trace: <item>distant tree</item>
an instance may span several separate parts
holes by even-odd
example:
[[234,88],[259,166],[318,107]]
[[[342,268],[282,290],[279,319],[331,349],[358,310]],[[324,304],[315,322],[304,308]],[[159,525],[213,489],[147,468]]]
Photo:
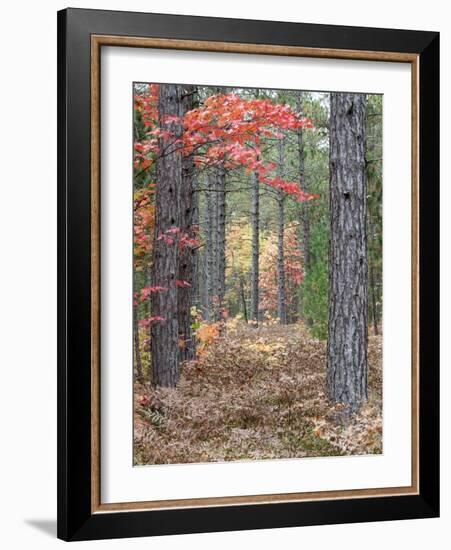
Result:
[[255,324],[255,326],[258,326],[259,318],[259,285],[260,271],[259,267],[260,257],[260,248],[259,244],[260,238],[260,201],[259,197],[260,191],[260,187],[258,173],[254,172],[252,175],[252,201],[251,214],[252,236],[252,251],[251,284],[251,317]]
[[[279,305],[279,286],[278,282],[279,262],[279,240],[278,235],[271,232],[263,238],[260,246],[262,267],[260,280],[261,294],[261,309],[266,312],[272,315],[278,315]],[[299,248],[299,239],[296,225],[294,223],[286,225],[284,232],[284,255],[285,290],[286,306],[287,312],[292,310],[296,302],[297,291],[303,280],[304,275],[301,260],[301,256]]]
[[368,96],[366,114],[366,167],[368,194],[367,223],[368,239],[369,298],[369,316],[373,326],[373,333],[377,336],[380,332],[382,293],[382,96],[378,95]]
[[[260,248],[259,244],[260,238],[260,191],[259,176],[258,172],[253,172],[251,184],[251,215],[252,237],[252,253],[251,276],[251,301],[250,314],[251,318],[254,322],[254,326],[257,327],[259,322],[259,285],[260,271],[259,267],[260,257]],[[260,89],[255,89],[255,96],[258,98],[260,94]]]
[[[308,203],[305,202],[300,205],[301,217],[300,221],[302,237],[303,261],[305,268],[307,269],[310,263],[310,225]],[[308,191],[308,187],[305,172],[305,142],[304,135],[305,131],[301,126],[297,131],[299,165],[299,179],[300,187],[306,194]],[[298,91],[296,94],[296,109],[301,115],[303,111],[302,100],[302,92]]]
[[[280,188],[277,192],[278,216],[278,249],[277,270],[278,292],[278,316],[280,324],[287,324],[287,311],[286,288],[284,248],[285,228],[285,201],[286,195]],[[279,154],[278,165],[279,177],[283,179],[284,166],[285,162],[285,142],[284,138],[279,139],[278,148]]]
[[224,306],[225,286],[226,256],[226,181],[227,173],[224,167],[220,166],[217,171],[216,180],[216,190],[215,194],[216,200],[217,219],[216,230],[216,260],[217,270],[216,291],[217,301],[215,311],[216,320],[221,320],[222,310]]

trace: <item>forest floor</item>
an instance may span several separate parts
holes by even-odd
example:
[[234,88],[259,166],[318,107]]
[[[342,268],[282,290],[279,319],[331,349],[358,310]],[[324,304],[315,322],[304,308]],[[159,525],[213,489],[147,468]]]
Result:
[[357,414],[349,415],[342,407],[329,403],[325,394],[326,343],[313,338],[301,324],[285,326],[270,325],[257,328],[241,324],[228,327],[216,342],[205,351],[198,362],[184,365],[178,389],[155,389],[136,383],[135,388],[135,465],[158,464],[346,455],[355,454],[376,454],[382,452],[382,337],[369,337],[369,399]]

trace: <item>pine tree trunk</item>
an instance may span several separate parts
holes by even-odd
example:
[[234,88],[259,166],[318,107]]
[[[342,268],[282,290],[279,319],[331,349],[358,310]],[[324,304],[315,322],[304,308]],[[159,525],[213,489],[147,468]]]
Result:
[[[150,359],[150,362],[148,370],[149,382],[151,385],[153,382],[153,375],[151,363],[152,352],[151,335],[152,330],[150,326],[149,330],[149,334],[147,340],[146,352],[147,352]],[[152,262],[149,262],[146,268],[146,286],[152,286],[153,274],[153,267]],[[146,318],[151,316],[152,306],[152,299],[150,295],[145,303],[146,307],[145,312],[145,316]]]
[[218,234],[219,236],[218,227],[218,206],[219,196],[217,190],[218,186],[216,177],[212,177],[211,181],[212,195],[212,256],[213,260],[212,269],[212,292],[211,296],[212,314],[212,320],[217,320],[218,302]]
[[373,328],[375,336],[379,335],[379,331],[377,319],[376,300],[375,288],[374,273],[374,268],[371,263],[369,267],[370,277],[371,294],[372,302],[372,310]]
[[[277,264],[278,286],[278,313],[279,323],[283,325],[287,324],[286,288],[285,266],[284,247],[285,217],[285,196],[283,191],[279,189],[277,198],[278,208],[278,251]],[[284,149],[285,145],[284,139],[279,139],[279,177],[283,179],[284,173],[285,151]]]
[[255,326],[258,326],[259,300],[259,196],[260,186],[257,172],[256,174],[254,172],[252,180],[252,209],[251,213],[252,219],[252,254],[251,277],[251,319],[255,322]]
[[[203,247],[199,244],[194,247],[194,263],[193,286],[193,305],[200,309],[202,300],[201,296],[202,288],[201,265],[201,256],[200,252]],[[193,222],[196,236],[198,241],[200,242],[200,195],[199,191],[200,183],[196,177],[194,185],[197,190],[194,199],[195,209],[193,217]]]
[[277,268],[278,298],[278,316],[280,324],[287,324],[286,299],[285,265],[284,252],[284,240],[285,218],[285,209],[283,192],[279,190],[278,205],[278,245]]
[[[180,350],[180,361],[192,360],[195,355],[195,342],[191,324],[191,308],[194,302],[196,287],[195,275],[197,256],[197,249],[190,245],[181,247],[180,252],[178,278],[180,285],[177,290],[178,298],[178,315]],[[197,228],[196,224],[198,208],[198,194],[195,190],[194,181],[195,168],[193,155],[183,156],[182,163],[182,180],[180,192],[180,234],[194,240],[197,236]],[[184,86],[182,91],[181,110],[181,116],[194,108],[194,95],[196,91],[195,86]],[[185,282],[191,286],[184,286]]]
[[216,192],[217,198],[217,296],[216,319],[219,320],[222,318],[222,310],[224,306],[225,286],[226,252],[225,248],[226,244],[226,173],[224,168],[220,167],[216,181],[217,188]]
[[330,206],[331,224],[329,268],[329,314],[327,368],[327,386],[329,397],[335,402],[346,403],[352,412],[358,410],[361,402],[367,399],[367,334],[368,278],[366,221],[367,195],[365,167],[365,114],[366,98],[363,94],[332,93],[331,98],[330,135]]
[[[153,317],[161,317],[165,319],[152,322],[151,334],[153,383],[157,386],[175,387],[179,378],[179,349],[178,345],[179,335],[177,290],[176,281],[179,269],[179,256],[178,235],[173,230],[180,227],[180,194],[182,179],[182,155],[179,147],[174,146],[174,137],[159,138],[160,153],[157,160],[155,236],[154,243],[154,258],[152,272],[152,284],[168,290],[152,293],[151,304]],[[160,126],[170,130],[176,138],[181,138],[183,130],[182,125],[179,121],[166,124],[166,117],[171,116],[179,117],[182,94],[182,87],[177,85],[160,84],[158,105]]]
[[134,342],[134,349],[137,380],[141,382],[143,381],[143,373],[141,356],[140,347],[140,340],[138,326],[138,315],[137,306],[133,304],[133,320]]
[[298,287],[294,281],[291,286],[290,293],[292,297],[290,305],[290,323],[296,323],[299,318],[299,304]]
[[[206,320],[207,312],[207,307],[209,299],[208,297],[207,278],[207,244],[204,236],[204,243],[202,249],[202,253],[198,255],[199,260],[198,265],[198,275],[197,275],[199,283],[199,302],[198,306],[202,314],[202,318]],[[203,217],[203,221],[200,223],[205,224],[205,217]]]
[[245,292],[243,279],[241,275],[239,278],[240,290],[241,298],[242,302],[244,319],[246,324],[248,323],[248,316],[247,309]]
[[[371,254],[372,249],[374,252],[374,239],[375,241],[374,228],[370,208],[368,208],[367,211],[368,239],[368,254],[369,284],[369,288],[371,299],[371,310],[374,334],[378,336],[379,332],[377,317],[377,309],[376,302],[377,304],[374,270],[374,254]],[[367,173],[367,185],[370,189],[370,179]]]
[[206,186],[207,187],[206,194],[205,221],[206,243],[205,253],[206,267],[206,279],[205,283],[206,289],[205,319],[211,322],[213,314],[212,307],[214,296],[214,286],[215,282],[214,273],[215,256],[214,239],[213,240],[215,222],[213,197],[214,193],[210,189],[212,183],[210,179],[207,179]]
[[[301,240],[302,244],[302,256],[304,267],[304,269],[308,269],[310,262],[310,223],[308,206],[308,202],[305,202],[300,205],[301,219],[301,224],[300,224],[302,236]],[[305,155],[304,132],[302,128],[299,128],[297,133],[299,166],[299,181],[301,190],[308,193],[308,187],[305,175]],[[296,108],[299,113],[302,113],[302,100],[301,96],[302,92],[298,92],[296,96]]]

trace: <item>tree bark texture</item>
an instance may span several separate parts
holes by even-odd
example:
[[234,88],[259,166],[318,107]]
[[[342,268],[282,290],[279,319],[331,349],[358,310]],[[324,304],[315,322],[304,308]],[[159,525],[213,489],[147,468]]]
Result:
[[294,281],[290,286],[290,294],[292,297],[290,304],[289,323],[296,323],[299,319],[299,304],[298,287]]
[[[196,291],[196,284],[195,276],[197,256],[197,248],[189,245],[180,247],[178,280],[180,281],[177,291],[178,299],[178,315],[180,350],[180,361],[192,360],[195,355],[195,343],[194,336],[191,326],[191,308],[194,303]],[[198,195],[194,183],[195,168],[193,155],[189,155],[182,158],[182,172],[180,194],[180,234],[190,239],[196,239],[198,232],[197,222],[198,218]],[[194,86],[183,86],[182,91],[180,116],[183,116],[194,107],[194,95],[196,91]],[[191,286],[185,286],[186,282]]]
[[379,335],[379,331],[377,319],[376,298],[375,286],[374,269],[373,265],[370,264],[369,268],[370,276],[371,293],[372,305],[372,311],[373,329],[375,335]]
[[[301,250],[304,268],[308,269],[310,262],[310,230],[309,207],[308,202],[300,203],[301,223],[301,236],[302,250]],[[303,128],[299,128],[297,132],[299,166],[299,181],[301,190],[308,193],[308,186],[305,174],[305,155],[304,132]],[[296,108],[299,113],[302,113],[302,103],[301,92],[298,92],[296,96]]]
[[[283,325],[287,324],[286,288],[285,266],[284,247],[285,217],[285,193],[281,190],[277,190],[278,216],[278,255],[277,259],[278,291],[278,313],[279,323]],[[279,159],[278,168],[279,176],[282,180],[284,176],[285,150],[285,143],[284,139],[279,139]]]
[[206,271],[206,283],[205,281],[206,291],[205,318],[207,321],[211,321],[213,316],[212,307],[214,297],[215,279],[214,275],[215,255],[214,238],[213,240],[215,220],[213,205],[214,195],[210,189],[212,182],[209,177],[206,182],[206,197],[205,220],[206,245],[205,249]]
[[140,347],[140,340],[138,328],[138,315],[137,306],[133,304],[133,321],[134,343],[134,350],[135,356],[136,372],[137,380],[141,382],[143,381],[143,373],[141,356]]
[[180,196],[182,180],[182,155],[179,147],[174,144],[174,140],[181,138],[183,130],[182,123],[175,121],[166,124],[166,118],[170,116],[179,117],[183,90],[181,85],[161,84],[159,92],[159,125],[174,134],[169,137],[160,137],[159,142],[160,152],[157,161],[156,200],[154,255],[152,274],[152,284],[167,290],[151,293],[151,317],[161,317],[165,320],[156,320],[151,324],[152,362],[153,382],[156,386],[175,387],[179,377],[179,337],[178,302],[176,281],[179,270],[179,238],[175,230],[180,227]]
[[[369,295],[371,298],[371,313],[373,325],[374,334],[379,336],[379,331],[377,317],[377,303],[375,281],[373,259],[370,253],[370,244],[374,239],[374,229],[372,221],[370,209],[368,208],[367,212],[368,244],[369,249],[368,258],[369,284]],[[368,185],[370,181],[367,174],[367,179]]]
[[260,186],[257,172],[256,174],[254,172],[252,180],[252,209],[251,213],[252,221],[252,254],[251,277],[251,319],[255,322],[255,326],[258,326],[259,316],[259,214],[259,198]]
[[367,243],[366,224],[367,196],[365,161],[365,114],[366,98],[363,94],[333,93],[331,97],[330,136],[330,213],[331,217],[329,267],[329,315],[327,361],[327,387],[330,400],[347,404],[351,411],[357,411],[362,401],[367,400],[367,331],[368,285]]
[[217,191],[216,189],[217,203],[217,227],[216,225],[217,236],[216,240],[217,244],[216,252],[217,254],[217,296],[216,319],[219,320],[222,318],[222,309],[224,305],[225,287],[226,253],[226,173],[224,168],[220,167],[217,176],[216,181]]

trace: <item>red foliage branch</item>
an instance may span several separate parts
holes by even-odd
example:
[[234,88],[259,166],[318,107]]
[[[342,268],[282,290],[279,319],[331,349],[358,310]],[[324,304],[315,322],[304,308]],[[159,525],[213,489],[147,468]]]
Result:
[[[312,121],[296,112],[287,104],[280,104],[267,99],[243,99],[237,93],[217,94],[206,99],[203,105],[186,113],[182,121],[184,129],[183,138],[176,138],[171,131],[171,124],[181,122],[178,117],[170,116],[163,119],[162,127],[158,126],[157,106],[158,92],[158,85],[149,85],[148,95],[141,93],[135,97],[135,106],[141,114],[145,126],[150,128],[144,141],[135,143],[135,167],[144,170],[151,166],[157,155],[179,150],[184,155],[194,154],[196,165],[207,167],[221,166],[226,169],[244,168],[249,172],[257,172],[260,182],[281,190],[301,202],[311,200],[319,196],[303,192],[297,182],[287,182],[279,178],[268,177],[275,167],[274,163],[264,162],[260,148],[261,138],[281,139],[285,136],[280,131],[295,131],[301,128],[313,128]],[[163,137],[167,140],[173,137],[166,151],[158,151],[158,137]]]

